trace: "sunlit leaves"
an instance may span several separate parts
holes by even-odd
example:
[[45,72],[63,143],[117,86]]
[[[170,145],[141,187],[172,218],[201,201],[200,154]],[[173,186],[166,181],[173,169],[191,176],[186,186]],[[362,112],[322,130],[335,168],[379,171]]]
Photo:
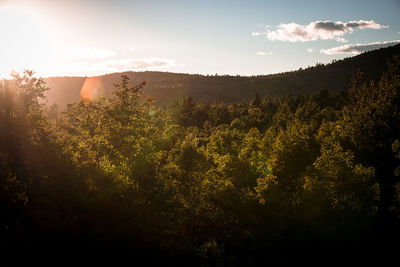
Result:
[[258,95],[251,104],[216,105],[200,104],[188,98],[164,109],[155,107],[151,100],[142,95],[144,83],[132,87],[128,78],[124,76],[111,98],[69,105],[65,111],[59,112],[56,107],[48,111],[50,118],[46,118],[41,99],[46,86],[29,72],[15,77],[18,90],[14,91],[3,81],[0,85],[0,194],[0,202],[27,208],[37,222],[59,229],[72,229],[98,237],[108,235],[114,240],[121,236],[134,240],[139,236],[156,247],[170,247],[205,257],[213,253],[219,256],[231,247],[233,251],[269,248],[265,242],[274,247],[277,240],[294,240],[293,233],[308,241],[311,235],[327,237],[331,234],[347,234],[350,229],[360,231],[373,229],[372,223],[385,209],[396,216],[400,215],[399,156],[399,75],[395,64],[378,85],[358,84],[351,93],[352,102],[346,105],[346,94],[331,95],[327,90],[311,96],[301,95],[262,99]]
[[379,186],[375,179],[375,175],[374,168],[361,165],[354,162],[354,153],[350,151],[346,151],[340,144],[340,137],[341,127],[332,123],[323,126],[320,130],[319,136],[323,138],[321,141],[321,156],[317,158],[313,165],[314,167],[312,177],[308,176],[305,186],[306,191],[316,191],[323,190],[323,192],[328,198],[332,209],[344,210],[348,209],[360,212],[372,213],[376,211],[380,193]]

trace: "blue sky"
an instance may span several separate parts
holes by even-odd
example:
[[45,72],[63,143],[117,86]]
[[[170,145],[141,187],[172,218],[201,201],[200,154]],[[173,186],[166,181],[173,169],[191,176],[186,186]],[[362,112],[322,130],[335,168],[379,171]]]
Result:
[[306,1],[258,1],[254,0],[212,1],[207,0],[199,1],[157,1],[153,0],[139,1],[116,0],[112,1],[42,0],[0,0],[0,34],[7,37],[0,45],[0,77],[5,77],[13,69],[19,71],[24,68],[34,69],[39,76],[68,75],[97,75],[111,72],[131,70],[151,70],[207,74],[253,75],[283,72],[347,57],[371,49],[392,45],[400,41],[400,0],[360,1]]

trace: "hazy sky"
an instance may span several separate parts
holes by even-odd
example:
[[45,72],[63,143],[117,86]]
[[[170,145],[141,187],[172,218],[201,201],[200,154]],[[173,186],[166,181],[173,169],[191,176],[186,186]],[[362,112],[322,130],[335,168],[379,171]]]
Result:
[[248,75],[268,74],[292,70],[347,57],[365,51],[394,44],[400,42],[400,0],[317,1],[305,0],[281,1],[241,0],[162,1],[92,0],[0,0],[0,77],[5,77],[13,69],[19,71],[25,68],[35,70],[39,76],[66,75],[93,75],[130,70],[154,70],[186,73]]

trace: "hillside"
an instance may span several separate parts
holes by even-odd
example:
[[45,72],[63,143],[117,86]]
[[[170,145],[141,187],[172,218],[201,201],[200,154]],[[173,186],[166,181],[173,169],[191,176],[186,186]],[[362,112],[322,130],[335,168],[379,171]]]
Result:
[[[400,54],[400,44],[394,46],[364,53],[360,55],[333,62],[329,64],[319,64],[305,69],[277,74],[247,77],[239,76],[211,76],[162,72],[136,72],[114,73],[96,77],[96,82],[105,96],[110,96],[115,84],[119,83],[121,75],[127,75],[134,84],[143,81],[147,81],[144,93],[154,98],[157,104],[162,105],[170,103],[176,99],[191,96],[195,101],[211,103],[228,103],[248,101],[258,92],[261,96],[268,95],[277,96],[292,93],[311,93],[326,89],[337,92],[348,88],[350,79],[353,71],[359,69],[365,73],[366,79],[376,81],[386,69],[386,60],[396,54]],[[44,79],[51,89],[47,94],[48,104],[56,103],[63,107],[70,103],[80,101],[80,91],[86,79],[85,77],[52,77]]]

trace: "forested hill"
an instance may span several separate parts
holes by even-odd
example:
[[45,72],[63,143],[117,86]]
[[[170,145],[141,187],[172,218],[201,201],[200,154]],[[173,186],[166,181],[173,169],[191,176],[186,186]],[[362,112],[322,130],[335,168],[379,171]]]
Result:
[[[247,77],[239,76],[198,75],[163,72],[136,72],[114,73],[96,77],[97,84],[107,97],[114,89],[113,85],[119,83],[121,75],[127,75],[133,83],[147,81],[144,93],[153,97],[158,105],[165,105],[179,98],[190,96],[196,101],[210,103],[223,103],[246,102],[253,98],[255,94],[276,96],[288,94],[307,93],[313,93],[325,89],[336,92],[348,89],[352,73],[359,68],[364,73],[367,80],[377,80],[386,69],[386,60],[396,54],[400,54],[400,44],[394,46],[364,53],[360,55],[333,62],[329,64],[319,64],[305,69],[277,74]],[[69,103],[78,102],[80,98],[80,91],[86,79],[85,77],[51,77],[44,80],[51,89],[47,94],[48,104],[58,103],[62,108]]]

